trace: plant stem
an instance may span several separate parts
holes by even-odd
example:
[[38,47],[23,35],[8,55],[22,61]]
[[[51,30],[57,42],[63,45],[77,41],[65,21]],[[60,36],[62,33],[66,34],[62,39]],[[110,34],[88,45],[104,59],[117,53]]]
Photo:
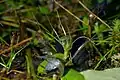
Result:
[[30,48],[26,49],[26,57],[25,55],[27,63],[27,69],[28,77],[29,79],[31,75],[33,78],[33,80],[37,80],[36,73],[35,75],[34,67],[32,63],[32,62],[31,49]]

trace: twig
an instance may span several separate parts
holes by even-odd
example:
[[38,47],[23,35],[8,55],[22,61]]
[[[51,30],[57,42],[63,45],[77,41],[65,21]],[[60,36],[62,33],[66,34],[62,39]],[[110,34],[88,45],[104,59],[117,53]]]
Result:
[[85,6],[82,2],[78,0],[79,4],[82,5],[83,8],[85,9],[96,18],[100,21],[102,22],[100,23],[102,23],[108,27],[108,28],[112,29],[110,26],[97,16]]
[[0,52],[0,55],[10,51],[12,48],[16,48],[19,47],[29,41],[33,39],[32,38],[33,37],[28,38],[16,44],[11,47],[9,47],[9,48],[4,50]]
[[90,24],[87,24],[80,19],[78,19],[80,18],[76,16],[71,12],[64,7],[55,0],[54,1],[54,2],[67,12],[79,21],[86,25],[87,26]]

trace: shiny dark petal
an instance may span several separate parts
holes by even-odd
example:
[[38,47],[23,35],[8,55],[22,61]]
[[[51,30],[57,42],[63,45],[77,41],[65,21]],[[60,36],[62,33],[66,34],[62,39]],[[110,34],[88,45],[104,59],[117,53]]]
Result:
[[45,69],[46,71],[50,71],[55,69],[58,68],[61,62],[57,59],[52,58],[48,60],[48,63]]
[[80,46],[86,42],[87,40],[87,39],[83,37],[79,37],[73,42],[71,50],[71,55],[73,56]]
[[62,45],[57,41],[56,40],[55,48],[58,54],[59,53],[64,53],[64,49]]
[[88,50],[86,49],[86,45],[89,40],[85,37],[83,36],[79,37],[73,42],[73,44],[71,50],[72,61],[74,65],[74,68],[79,71],[82,71],[88,69],[89,67],[90,54]]
[[64,72],[64,67],[60,60],[54,58],[50,58],[49,60],[48,58],[48,63],[45,68],[46,72],[49,73],[53,71],[59,71],[59,75],[62,76]]

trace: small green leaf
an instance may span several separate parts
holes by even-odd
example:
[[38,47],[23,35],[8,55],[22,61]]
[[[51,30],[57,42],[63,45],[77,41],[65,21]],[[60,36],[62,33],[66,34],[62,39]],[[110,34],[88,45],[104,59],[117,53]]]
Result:
[[39,7],[40,12],[43,14],[49,14],[50,13],[47,7]]
[[45,60],[39,65],[38,64],[37,73],[38,74],[44,74],[45,72],[45,66],[46,66],[48,62]]
[[79,28],[80,31],[88,30],[88,27],[86,26],[83,27],[79,26],[80,30]]
[[101,33],[105,31],[106,29],[107,31],[107,27],[103,24],[101,24],[100,27],[100,31]]
[[33,41],[34,45],[38,45],[39,42],[37,38],[36,39],[35,37]]
[[54,53],[55,58],[57,58],[61,60],[65,60],[63,59],[64,55],[65,54],[59,53],[55,54]]
[[86,23],[81,25],[83,25],[83,28],[85,28],[89,26],[84,25],[89,23],[89,18],[86,16],[84,16],[83,18],[83,22]]
[[83,75],[76,71],[72,69],[70,69],[66,75],[62,77],[62,79],[60,80],[85,80]]

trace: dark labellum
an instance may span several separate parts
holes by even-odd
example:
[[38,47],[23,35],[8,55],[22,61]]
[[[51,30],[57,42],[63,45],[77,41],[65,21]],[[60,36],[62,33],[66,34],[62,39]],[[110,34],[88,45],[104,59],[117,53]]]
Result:
[[[90,60],[89,62],[90,58],[89,60],[91,54],[90,53],[88,49],[87,50],[86,46],[89,41],[85,36],[80,36],[82,37],[79,37],[73,41],[71,50],[70,50],[72,58],[72,61],[74,65],[74,69],[75,68],[79,71],[81,71],[87,69],[88,69],[89,65]],[[61,46],[63,48],[62,45]],[[58,46],[59,48],[60,46]],[[58,47],[57,50],[58,49],[59,49]]]
[[49,73],[50,73],[54,72],[60,75],[61,76],[62,76],[64,71],[64,67],[60,60],[54,58],[50,58],[49,60],[48,58],[48,63],[45,68],[46,72]]
[[[72,45],[71,51],[72,61],[74,65],[74,68],[78,70],[78,71],[82,71],[88,69],[89,67],[89,63],[91,55],[90,51],[89,51],[88,47],[89,48],[87,44],[89,43],[89,41],[86,37],[82,36],[84,37],[80,37],[75,40]],[[88,48],[85,47],[87,46]]]

